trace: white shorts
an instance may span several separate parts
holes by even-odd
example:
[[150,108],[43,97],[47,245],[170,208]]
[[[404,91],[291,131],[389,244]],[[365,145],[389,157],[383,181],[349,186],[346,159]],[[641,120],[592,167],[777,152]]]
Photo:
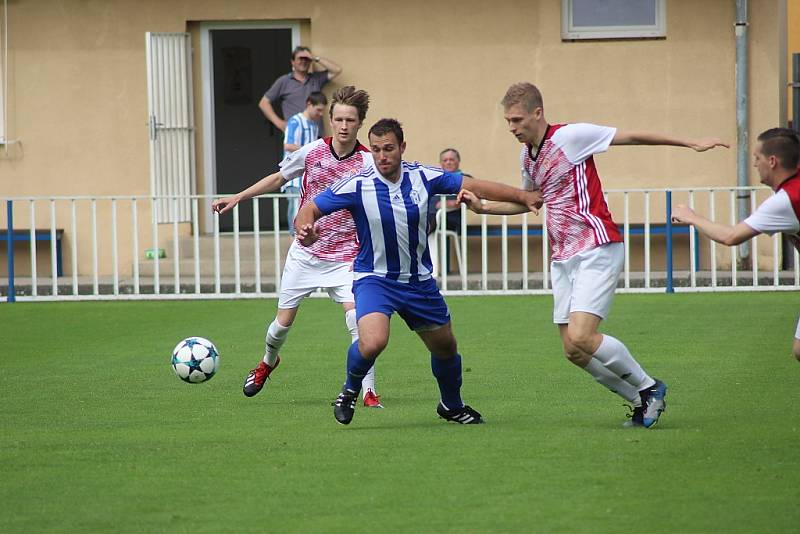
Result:
[[796,328],[795,339],[796,339],[800,340],[800,320],[798,320],[798,323]]
[[326,290],[330,298],[337,303],[355,302],[352,292],[353,277],[352,263],[326,261],[315,256],[309,252],[295,240],[290,247],[285,263],[279,296],[278,309],[290,309],[297,308],[301,300],[308,296],[319,288]]
[[568,324],[570,312],[587,312],[605,319],[610,309],[617,283],[624,261],[624,244],[617,242],[603,245],[577,254],[564,261],[552,261],[551,268],[554,300],[553,323],[558,324]]

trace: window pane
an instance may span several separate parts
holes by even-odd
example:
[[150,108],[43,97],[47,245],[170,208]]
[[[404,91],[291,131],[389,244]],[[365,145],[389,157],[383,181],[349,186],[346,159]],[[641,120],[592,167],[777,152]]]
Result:
[[572,26],[576,29],[580,27],[615,26],[654,26],[656,22],[656,0],[572,0]]

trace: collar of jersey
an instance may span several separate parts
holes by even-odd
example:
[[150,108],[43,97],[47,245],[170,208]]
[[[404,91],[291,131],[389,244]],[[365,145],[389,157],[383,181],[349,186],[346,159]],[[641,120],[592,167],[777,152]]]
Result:
[[537,151],[535,157],[531,151],[533,145],[526,143],[526,148],[531,159],[535,161],[540,153],[544,143],[550,136],[549,133],[550,133],[551,125],[547,124],[545,134],[537,147]]
[[337,155],[332,145],[332,136],[325,139],[329,147],[329,149],[333,157],[339,161],[345,160],[351,157],[358,151],[363,147],[357,139],[356,144],[351,152],[344,156]]

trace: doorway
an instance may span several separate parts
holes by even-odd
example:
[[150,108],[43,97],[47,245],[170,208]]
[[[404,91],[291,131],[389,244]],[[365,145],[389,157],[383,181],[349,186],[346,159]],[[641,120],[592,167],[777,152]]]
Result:
[[[275,171],[282,157],[283,133],[264,117],[258,106],[261,97],[276,79],[289,71],[291,50],[299,41],[299,25],[290,23],[272,26],[266,23],[262,25],[208,24],[203,27],[202,37],[206,44],[203,48],[205,139],[205,190],[215,194],[232,194],[244,189],[261,178]],[[239,205],[239,229],[244,232],[254,230],[252,201]],[[273,201],[262,199],[259,203],[259,229],[272,229]],[[232,212],[220,217],[220,232],[233,231]],[[281,202],[281,225],[285,226],[285,202]],[[210,220],[206,232],[213,231],[213,220]]]

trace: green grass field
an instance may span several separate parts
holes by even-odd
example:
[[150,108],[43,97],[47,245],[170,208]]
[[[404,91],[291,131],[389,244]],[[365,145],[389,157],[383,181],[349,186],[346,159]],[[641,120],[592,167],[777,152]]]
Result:
[[[357,409],[352,425],[336,425],[330,405],[344,379],[344,354],[349,341],[340,310],[325,299],[306,300],[282,354],[283,363],[263,392],[250,400],[241,395],[242,379],[261,356],[264,326],[273,317],[275,301],[56,303],[0,305],[0,327],[5,348],[0,359],[0,532],[342,532],[615,532],[641,530],[661,532],[795,532],[800,521],[800,365],[790,354],[798,310],[797,293],[699,295],[620,295],[604,328],[624,341],[645,368],[669,384],[668,410],[654,429],[623,429],[623,403],[562,357],[548,297],[448,298],[464,364],[464,399],[483,413],[488,424],[477,426],[450,425],[436,418],[437,390],[422,343],[395,316],[390,346],[378,361],[378,385],[386,410]],[[193,386],[177,380],[169,364],[170,351],[177,341],[194,334],[216,342],[222,356],[221,372],[208,383]]]

